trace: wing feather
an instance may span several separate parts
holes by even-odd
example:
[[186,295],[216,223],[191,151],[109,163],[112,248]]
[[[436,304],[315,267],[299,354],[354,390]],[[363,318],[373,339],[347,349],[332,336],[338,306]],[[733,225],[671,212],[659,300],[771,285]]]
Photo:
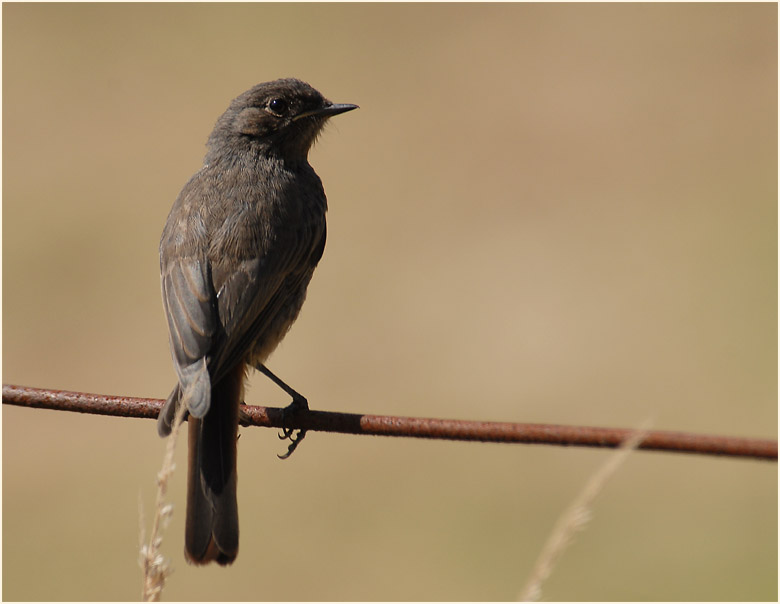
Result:
[[163,299],[169,326],[169,339],[176,372],[179,379],[180,389],[179,400],[172,400],[171,404],[176,405],[183,400],[190,413],[196,417],[203,417],[209,408],[211,384],[207,363],[207,358],[217,331],[217,317],[210,293],[211,287],[206,263],[187,257],[174,260],[165,268],[162,279]]

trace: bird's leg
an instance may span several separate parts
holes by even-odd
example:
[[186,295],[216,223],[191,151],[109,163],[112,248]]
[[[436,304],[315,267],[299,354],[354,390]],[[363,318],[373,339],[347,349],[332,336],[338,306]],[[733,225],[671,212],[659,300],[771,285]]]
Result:
[[258,363],[255,367],[256,369],[265,375],[284,391],[292,397],[292,403],[288,408],[293,407],[297,410],[308,410],[308,403],[306,398],[289,386],[272,372],[262,363]]
[[[309,409],[307,399],[289,386],[272,372],[263,363],[258,363],[254,367],[265,375],[284,391],[292,397],[292,402],[283,411],[284,417],[294,416],[297,412]],[[278,437],[283,440],[290,440],[287,453],[277,456],[281,459],[285,459],[289,458],[306,435],[306,429],[300,429],[295,435],[295,430],[290,428],[283,428],[282,433]]]

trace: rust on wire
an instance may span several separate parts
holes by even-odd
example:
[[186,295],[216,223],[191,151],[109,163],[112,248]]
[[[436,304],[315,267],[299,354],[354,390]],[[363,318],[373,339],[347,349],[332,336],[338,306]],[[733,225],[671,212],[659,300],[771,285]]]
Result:
[[3,384],[3,404],[8,404],[36,408],[71,411],[94,414],[124,417],[147,418],[156,419],[162,406],[163,401],[156,399],[102,395],[77,392],[44,389]]
[[[282,409],[278,408],[245,405],[241,408],[242,424],[266,427],[301,429],[352,434],[362,434],[471,441],[617,448],[636,431],[625,429],[498,422],[487,422],[367,415],[317,411],[300,411],[285,420]],[[101,395],[76,392],[51,390],[3,384],[3,404],[115,416],[156,419],[164,401],[157,399]],[[666,431],[648,431],[638,448],[645,450],[664,451],[777,460],[777,440],[772,440],[706,435]]]

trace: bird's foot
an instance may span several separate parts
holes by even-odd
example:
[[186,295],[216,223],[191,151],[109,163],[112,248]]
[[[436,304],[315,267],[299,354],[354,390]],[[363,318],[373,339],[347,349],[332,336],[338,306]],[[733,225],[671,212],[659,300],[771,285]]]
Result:
[[[287,452],[282,455],[276,455],[283,460],[289,458],[299,445],[306,435],[307,429],[283,428],[281,433],[277,436],[282,440],[290,440]],[[309,409],[307,399],[296,392],[291,403],[283,411],[283,422],[287,424],[287,421],[293,420],[298,413]]]

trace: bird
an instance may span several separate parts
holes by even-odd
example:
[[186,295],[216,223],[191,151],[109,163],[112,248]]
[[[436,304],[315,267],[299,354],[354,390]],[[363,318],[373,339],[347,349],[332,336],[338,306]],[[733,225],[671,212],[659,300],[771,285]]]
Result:
[[[216,123],[208,139],[203,166],[186,183],[171,208],[160,241],[161,288],[173,363],[178,379],[158,418],[158,434],[168,436],[178,407],[185,404],[188,417],[188,468],[185,540],[185,557],[189,563],[229,565],[237,558],[239,538],[237,497],[237,438],[244,383],[250,368],[260,370],[293,397],[289,409],[308,408],[306,399],[274,375],[264,364],[296,319],[306,296],[307,287],[325,248],[327,199],[321,181],[308,161],[308,153],[329,118],[356,109],[358,105],[332,103],[310,85],[298,79],[286,78],[258,84],[234,99]],[[283,434],[292,440],[288,455],[298,443],[289,430]]]

